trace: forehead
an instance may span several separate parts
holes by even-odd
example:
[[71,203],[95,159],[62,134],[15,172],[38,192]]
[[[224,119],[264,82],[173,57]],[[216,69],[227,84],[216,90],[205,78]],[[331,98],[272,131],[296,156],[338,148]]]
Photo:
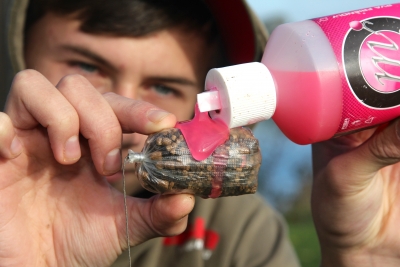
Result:
[[30,28],[28,45],[35,45],[29,42],[37,42],[43,45],[49,46],[49,53],[64,45],[82,47],[100,56],[119,68],[124,69],[132,67],[139,67],[142,71],[163,72],[163,75],[168,74],[173,75],[185,73],[192,76],[205,75],[205,71],[211,67],[212,62],[215,49],[213,45],[208,45],[204,36],[200,33],[192,31],[187,31],[180,28],[174,28],[158,31],[143,37],[125,37],[85,33],[80,30],[80,21],[70,17],[58,16],[49,12],[34,25]]

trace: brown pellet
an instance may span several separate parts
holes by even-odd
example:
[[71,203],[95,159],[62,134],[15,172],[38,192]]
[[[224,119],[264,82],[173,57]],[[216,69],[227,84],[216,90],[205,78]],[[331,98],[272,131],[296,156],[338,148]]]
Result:
[[153,160],[157,161],[162,159],[162,152],[160,151],[154,151],[156,152],[152,152],[149,156],[150,159]]
[[171,145],[172,141],[171,139],[167,138],[162,138],[162,145],[167,146]]
[[162,138],[160,137],[156,139],[156,144],[160,146],[162,145]]
[[[139,179],[144,188],[150,191],[163,194],[176,193],[191,193],[206,198],[210,197],[212,190],[218,190],[219,185],[221,187],[219,197],[230,196],[253,193],[257,191],[257,177],[261,161],[261,155],[258,142],[249,129],[242,127],[231,129],[229,139],[223,144],[216,148],[212,155],[202,161],[197,161],[192,157],[182,134],[179,129],[169,129],[149,136],[142,153],[149,158],[138,165],[137,171]],[[147,155],[145,151],[151,151]]]

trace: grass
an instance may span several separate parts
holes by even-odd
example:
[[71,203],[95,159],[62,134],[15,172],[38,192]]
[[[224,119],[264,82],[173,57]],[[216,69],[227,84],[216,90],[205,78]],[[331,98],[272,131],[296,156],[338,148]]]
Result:
[[311,217],[309,219],[305,219],[292,221],[288,220],[289,232],[290,237],[298,256],[303,267],[318,267],[320,263],[320,252],[318,239],[315,230]]

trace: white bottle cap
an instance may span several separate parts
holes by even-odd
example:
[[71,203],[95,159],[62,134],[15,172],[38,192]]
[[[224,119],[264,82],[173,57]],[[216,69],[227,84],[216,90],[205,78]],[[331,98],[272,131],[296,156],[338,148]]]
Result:
[[[274,81],[269,71],[265,65],[257,62],[253,62],[221,68],[211,69],[206,76],[205,93],[198,94],[198,105],[200,111],[209,111],[210,116],[214,119],[221,119],[230,128],[248,125],[271,118],[275,111],[276,105],[276,93]],[[216,98],[214,91],[218,91],[218,95]]]

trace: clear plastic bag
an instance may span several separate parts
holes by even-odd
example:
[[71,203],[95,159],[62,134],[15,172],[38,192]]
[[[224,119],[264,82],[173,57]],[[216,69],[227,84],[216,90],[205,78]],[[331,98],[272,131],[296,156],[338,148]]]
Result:
[[251,194],[256,192],[258,183],[258,173],[261,162],[261,154],[258,141],[254,136],[249,128],[242,127],[230,129],[229,140],[215,149],[211,156],[202,161],[198,161],[193,158],[182,134],[179,129],[173,128],[159,132],[149,136],[141,153],[136,153],[130,150],[127,158],[127,162],[136,164],[136,172],[142,186],[151,192],[164,194],[173,193],[188,193],[207,198],[213,198],[246,194]]

